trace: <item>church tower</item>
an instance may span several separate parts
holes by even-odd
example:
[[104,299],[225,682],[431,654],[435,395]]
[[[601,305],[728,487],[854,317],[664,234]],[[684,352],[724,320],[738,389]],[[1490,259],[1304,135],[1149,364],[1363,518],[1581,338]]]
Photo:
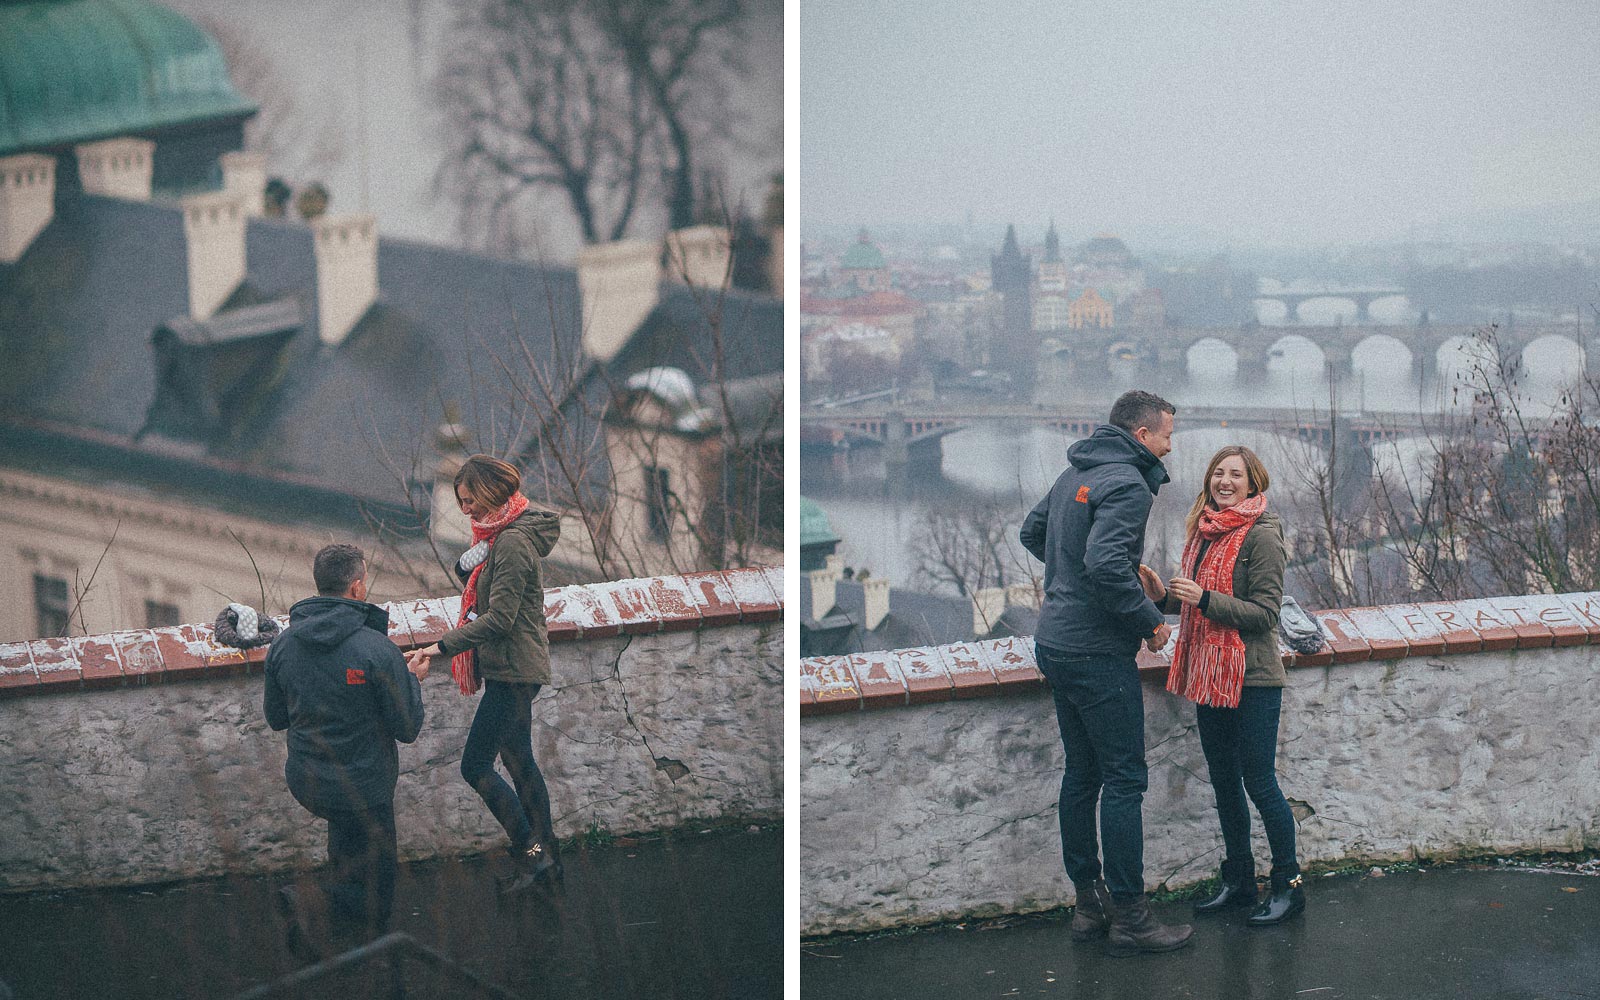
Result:
[[1067,268],[1060,252],[1060,243],[1058,234],[1052,217],[1045,238],[1045,252],[1038,269],[1038,286],[1041,293],[1062,293],[1066,292],[1067,276]]
[[1003,297],[1001,327],[991,353],[992,363],[1024,383],[1031,376],[1036,345],[1032,332],[1033,321],[1031,295],[1033,279],[1031,258],[1020,251],[1014,225],[1008,226],[1000,253],[991,256],[992,289]]

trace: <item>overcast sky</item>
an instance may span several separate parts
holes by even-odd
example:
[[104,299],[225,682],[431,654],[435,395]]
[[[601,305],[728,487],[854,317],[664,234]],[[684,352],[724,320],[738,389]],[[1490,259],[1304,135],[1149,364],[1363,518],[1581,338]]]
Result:
[[[443,154],[444,140],[432,89],[456,7],[446,0],[162,0],[185,14],[220,22],[253,48],[283,84],[295,110],[293,123],[306,130],[305,146],[331,145],[340,155],[337,161],[295,181],[322,179],[332,191],[331,212],[375,212],[381,234],[435,242],[456,243],[455,207],[435,194],[433,179]],[[782,160],[781,94],[783,70],[781,0],[751,0],[752,21],[749,33],[749,80],[736,97],[749,128],[745,147],[721,159],[708,154],[701,163],[724,169],[732,197],[742,196],[758,212],[771,175]],[[567,260],[574,253],[579,239],[567,213],[558,207],[540,224],[544,248],[553,260]],[[292,165],[279,163],[268,168],[287,173]]]
[[1151,0],[1136,3],[1072,0],[975,5],[951,0],[802,0],[799,203],[802,226],[976,220],[1041,226],[1052,212],[1068,239],[1103,231],[1183,229],[1213,235],[1218,242],[1300,245],[1406,237],[1436,222],[1486,211],[1600,200],[1600,5],[1592,0],[1201,0]]

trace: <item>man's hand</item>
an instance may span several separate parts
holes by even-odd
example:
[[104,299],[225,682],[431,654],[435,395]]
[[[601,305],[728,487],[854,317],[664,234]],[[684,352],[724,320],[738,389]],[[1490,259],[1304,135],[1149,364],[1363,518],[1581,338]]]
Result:
[[1197,605],[1205,590],[1192,580],[1184,577],[1174,577],[1168,583],[1167,590],[1182,603],[1190,605]]
[[1171,634],[1171,626],[1164,621],[1152,636],[1146,639],[1146,646],[1152,653],[1159,653],[1167,644]]
[[1166,597],[1166,588],[1159,576],[1152,568],[1144,564],[1140,564],[1138,571],[1139,578],[1146,595],[1152,602],[1159,603]]
[[440,646],[436,643],[429,646],[415,649],[405,654],[407,662],[407,669],[420,681],[426,678],[430,670],[432,657],[443,656]]

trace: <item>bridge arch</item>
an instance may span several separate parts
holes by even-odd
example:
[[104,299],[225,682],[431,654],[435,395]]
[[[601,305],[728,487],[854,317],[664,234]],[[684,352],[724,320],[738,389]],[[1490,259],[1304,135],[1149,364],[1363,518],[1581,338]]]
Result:
[[[1404,365],[1404,370],[1408,370],[1416,364],[1417,353],[1398,338],[1385,333],[1371,333],[1360,337],[1351,349],[1352,368],[1367,369]],[[1398,357],[1403,354],[1405,361],[1401,362]]]
[[1219,367],[1224,352],[1232,358],[1232,366],[1237,369],[1240,361],[1240,352],[1236,344],[1217,336],[1207,335],[1192,341],[1184,350],[1184,366],[1186,371],[1190,371],[1197,367],[1196,360],[1198,351],[1199,367]]
[[1571,336],[1563,333],[1548,333],[1531,339],[1522,345],[1520,355],[1524,370],[1537,369],[1543,372],[1553,368],[1575,372],[1585,369],[1587,360],[1585,348]]

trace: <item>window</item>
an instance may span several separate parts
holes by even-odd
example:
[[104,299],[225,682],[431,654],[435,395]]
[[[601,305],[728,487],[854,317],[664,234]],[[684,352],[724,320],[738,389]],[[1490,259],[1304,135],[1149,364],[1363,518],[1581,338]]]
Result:
[[151,600],[145,600],[145,628],[156,628],[183,624],[178,607],[173,604]]
[[33,577],[38,636],[42,638],[64,636],[69,632],[71,607],[69,599],[69,586],[65,579],[36,574]]
[[672,505],[675,499],[670,487],[670,475],[668,470],[654,466],[644,466],[646,501],[649,520],[650,535],[658,541],[665,541],[670,536]]

